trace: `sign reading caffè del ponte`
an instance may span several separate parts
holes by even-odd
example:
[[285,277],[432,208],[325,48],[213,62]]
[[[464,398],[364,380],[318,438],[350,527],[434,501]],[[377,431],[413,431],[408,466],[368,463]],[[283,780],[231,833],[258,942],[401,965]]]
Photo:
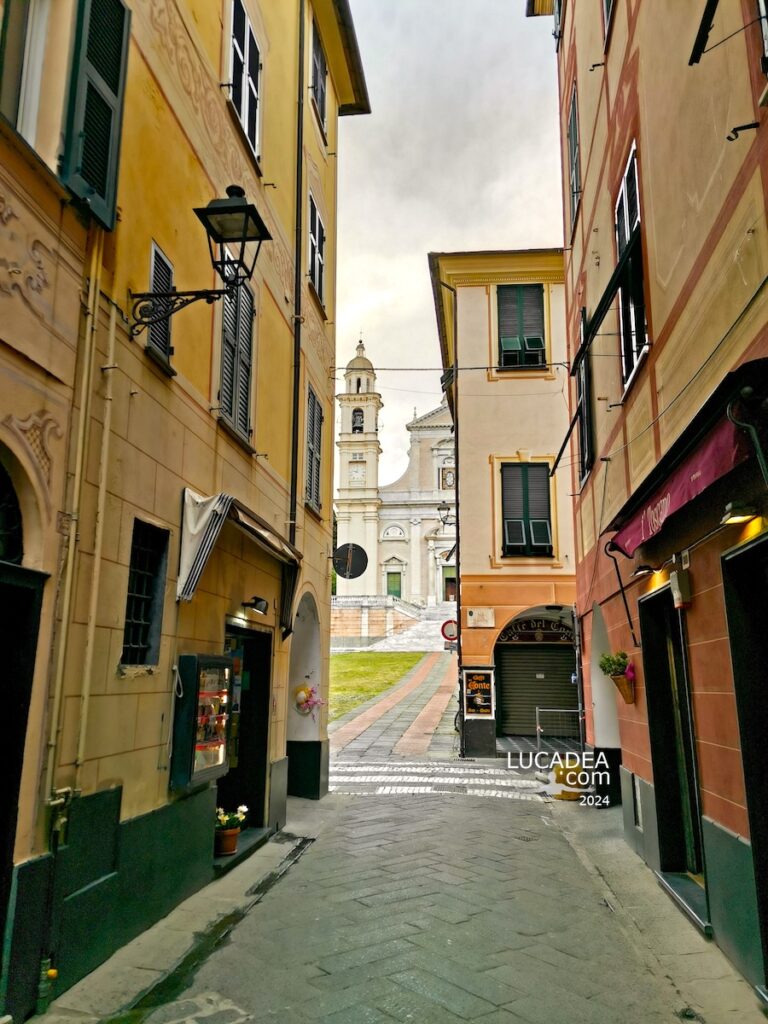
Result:
[[517,619],[507,625],[499,636],[497,642],[504,643],[574,643],[574,633],[571,626],[558,620],[534,617]]

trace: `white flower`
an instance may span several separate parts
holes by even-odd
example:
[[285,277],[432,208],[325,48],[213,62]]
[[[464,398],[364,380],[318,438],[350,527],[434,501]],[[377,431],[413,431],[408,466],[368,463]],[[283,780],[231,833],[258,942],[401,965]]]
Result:
[[246,805],[239,805],[237,809],[238,813],[245,814],[249,811]]

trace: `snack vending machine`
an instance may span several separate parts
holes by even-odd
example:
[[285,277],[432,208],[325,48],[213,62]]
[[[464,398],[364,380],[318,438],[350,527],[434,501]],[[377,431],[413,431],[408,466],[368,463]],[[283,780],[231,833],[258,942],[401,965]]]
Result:
[[225,774],[229,767],[227,755],[231,717],[233,670],[233,658],[211,655],[181,655],[178,660],[170,776],[170,789],[175,790],[189,789]]

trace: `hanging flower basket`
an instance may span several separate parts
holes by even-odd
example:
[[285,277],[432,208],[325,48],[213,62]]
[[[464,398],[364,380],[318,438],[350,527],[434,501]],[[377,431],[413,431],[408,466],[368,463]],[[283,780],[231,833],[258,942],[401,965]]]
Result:
[[298,687],[294,691],[294,706],[296,711],[302,715],[311,715],[315,721],[315,709],[327,703],[317,696],[317,688],[309,684],[305,684]]
[[615,654],[606,653],[602,655],[599,661],[599,667],[604,674],[610,677],[618,690],[625,704],[632,704],[635,700],[635,691],[634,687],[635,675],[634,669],[626,652],[620,651]]

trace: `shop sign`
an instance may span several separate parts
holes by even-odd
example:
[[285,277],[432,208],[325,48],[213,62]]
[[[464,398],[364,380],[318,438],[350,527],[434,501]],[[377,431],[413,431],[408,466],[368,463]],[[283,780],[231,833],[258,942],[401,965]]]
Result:
[[502,631],[498,638],[498,642],[509,643],[519,642],[532,643],[574,643],[574,630],[567,624],[559,621],[540,618],[527,618],[513,621]]
[[495,702],[494,669],[489,668],[481,669],[463,669],[464,718],[492,718],[495,713]]

